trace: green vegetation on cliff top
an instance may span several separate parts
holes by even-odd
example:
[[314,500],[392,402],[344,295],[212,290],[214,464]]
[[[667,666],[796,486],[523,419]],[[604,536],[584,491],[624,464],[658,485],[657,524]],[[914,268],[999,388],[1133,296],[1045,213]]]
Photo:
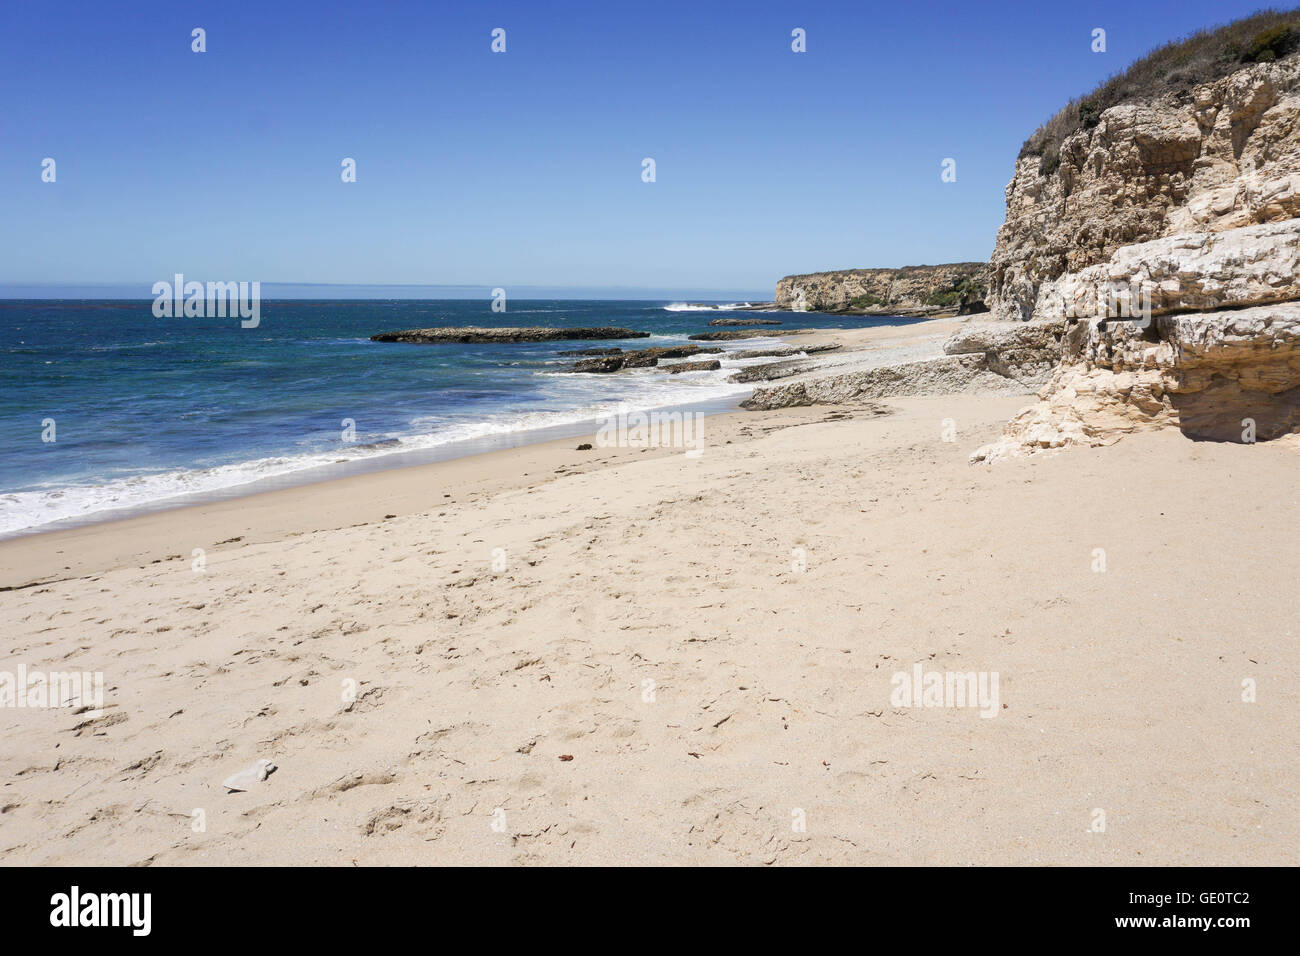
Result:
[[1050,175],[1059,166],[1059,148],[1066,138],[1078,130],[1097,126],[1102,111],[1124,102],[1148,100],[1164,94],[1190,90],[1193,86],[1217,80],[1251,63],[1269,62],[1300,50],[1300,8],[1283,11],[1268,9],[1222,26],[1201,31],[1159,47],[1110,78],[1087,95],[1075,99],[1034,132],[1023,145],[1019,156],[1043,156],[1039,174]]
[[907,275],[912,273],[945,269],[976,272],[987,268],[987,262],[968,261],[952,263],[913,265],[898,267],[882,267],[824,270],[819,272],[789,275],[782,278],[793,280],[833,274],[856,275]]

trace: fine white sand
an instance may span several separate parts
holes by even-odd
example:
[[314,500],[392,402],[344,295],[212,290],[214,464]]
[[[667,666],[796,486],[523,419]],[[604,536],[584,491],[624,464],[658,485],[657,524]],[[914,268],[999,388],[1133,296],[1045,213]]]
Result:
[[[0,543],[0,669],[103,671],[106,707],[98,719],[66,709],[1,708],[0,860],[13,864],[851,863],[856,864],[1296,864],[1300,842],[1296,796],[1300,534],[1295,446],[1195,444],[1176,432],[1140,434],[1103,449],[1041,455],[988,468],[967,463],[1028,397],[891,398],[886,408],[815,408],[708,418],[699,458],[674,449],[575,449],[577,438]],[[920,663],[926,671],[997,674],[1000,701],[992,719],[973,708],[894,706],[892,676]],[[244,793],[227,793],[221,781],[265,757],[279,769]],[[204,549],[206,570],[192,570],[193,549]],[[944,419],[955,420],[955,441],[942,441]]]

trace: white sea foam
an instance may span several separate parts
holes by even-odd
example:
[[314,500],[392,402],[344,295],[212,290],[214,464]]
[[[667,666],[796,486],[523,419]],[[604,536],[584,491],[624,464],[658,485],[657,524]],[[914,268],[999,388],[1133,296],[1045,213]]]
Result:
[[662,308],[666,311],[675,312],[714,311],[729,311],[752,306],[751,302],[718,304],[682,303],[670,303]]
[[475,421],[453,421],[442,415],[413,419],[410,433],[388,433],[358,444],[341,444],[336,448],[306,454],[264,458],[203,469],[186,469],[48,489],[0,494],[0,537],[28,531],[56,522],[96,520],[121,509],[135,511],[184,503],[191,496],[225,492],[266,479],[281,478],[323,467],[433,449],[458,442],[498,438],[542,429],[599,421],[617,414],[723,399],[749,391],[751,387],[725,382],[727,370],[664,377],[653,375],[622,383],[628,390],[626,394],[610,396],[610,376],[566,375],[563,387],[556,387],[555,404],[569,406],[531,412],[503,412]]

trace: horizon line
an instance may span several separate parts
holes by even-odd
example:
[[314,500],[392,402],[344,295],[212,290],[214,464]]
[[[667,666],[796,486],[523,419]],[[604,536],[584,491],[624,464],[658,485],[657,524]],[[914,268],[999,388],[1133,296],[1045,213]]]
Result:
[[[625,284],[580,286],[519,284],[512,295],[510,285],[419,283],[259,281],[259,288],[278,293],[264,298],[295,299],[310,298],[319,293],[335,298],[344,292],[368,293],[351,297],[366,299],[404,298],[429,298],[459,300],[491,299],[494,289],[505,289],[508,298],[519,300],[581,298],[678,301],[684,298],[703,301],[772,301],[772,293],[723,288],[684,287],[670,290],[662,287]],[[124,301],[150,301],[157,297],[152,292],[153,282],[141,283],[120,281],[17,282],[0,282],[0,300],[65,299],[86,299]],[[437,292],[435,296],[411,296],[415,292]],[[124,295],[127,289],[140,291]]]

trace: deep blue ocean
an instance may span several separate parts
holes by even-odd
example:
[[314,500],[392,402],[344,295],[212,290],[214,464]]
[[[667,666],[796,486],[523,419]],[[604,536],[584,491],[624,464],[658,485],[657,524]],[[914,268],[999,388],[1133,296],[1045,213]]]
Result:
[[[635,348],[680,343],[716,318],[755,313],[690,310],[666,301],[510,301],[506,313],[493,313],[487,300],[263,301],[259,327],[242,329],[238,318],[154,318],[151,301],[0,300],[0,536],[107,516],[117,509],[142,510],[217,492],[233,493],[270,478],[304,482],[336,473],[339,462],[403,463],[422,448],[480,450],[493,437],[517,444],[539,429],[592,422],[621,411],[736,401],[753,388],[725,381],[741,363],[724,359],[722,371],[674,374],[648,369],[605,375],[556,374],[570,361],[556,351],[590,346]],[[651,332],[651,339],[584,343],[579,341],[498,345],[400,345],[368,341],[377,332],[442,325],[521,326],[618,326]],[[851,327],[906,323],[906,319],[774,314],[785,327]],[[759,328],[753,340],[718,344],[735,351],[771,341],[780,328]],[[345,434],[345,418],[354,421],[355,436]]]

